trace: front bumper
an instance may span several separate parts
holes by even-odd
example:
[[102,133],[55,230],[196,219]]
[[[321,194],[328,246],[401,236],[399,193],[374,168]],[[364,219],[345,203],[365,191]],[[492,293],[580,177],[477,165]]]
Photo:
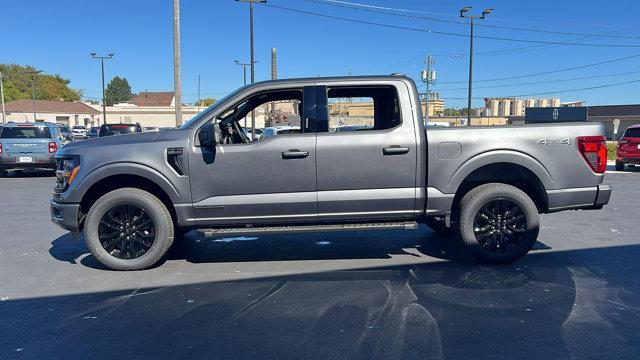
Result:
[[74,232],[79,232],[79,212],[80,204],[74,203],[59,203],[54,200],[50,200],[50,207],[51,221],[62,228],[69,231]]
[[547,195],[549,212],[561,211],[571,209],[599,209],[608,203],[611,195],[611,187],[607,184],[600,184],[596,186],[584,188],[576,188],[553,190],[548,190]]

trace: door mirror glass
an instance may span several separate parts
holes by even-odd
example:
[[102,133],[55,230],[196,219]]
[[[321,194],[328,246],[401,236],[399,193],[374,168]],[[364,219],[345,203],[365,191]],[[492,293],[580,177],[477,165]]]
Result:
[[200,128],[198,135],[199,145],[202,147],[213,147],[217,144],[215,136],[214,123],[208,122]]

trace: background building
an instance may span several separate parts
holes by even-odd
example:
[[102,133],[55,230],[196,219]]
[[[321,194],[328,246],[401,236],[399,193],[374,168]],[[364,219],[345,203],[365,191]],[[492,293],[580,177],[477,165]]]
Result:
[[69,126],[80,125],[87,125],[89,126],[99,119],[101,112],[90,106],[81,102],[68,102],[40,100],[35,100],[35,120],[34,117],[34,100],[21,99],[5,103],[6,121],[23,122],[45,121],[55,123],[61,123]]

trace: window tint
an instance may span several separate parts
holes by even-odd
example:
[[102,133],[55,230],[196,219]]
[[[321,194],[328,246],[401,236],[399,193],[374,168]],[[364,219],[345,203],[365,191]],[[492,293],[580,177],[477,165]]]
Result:
[[360,131],[381,130],[390,129],[401,124],[397,93],[394,87],[337,87],[328,89],[328,106],[329,132],[341,132]]
[[99,133],[99,137],[103,137],[110,136],[128,134],[133,133],[137,133],[142,131],[140,125],[115,124],[117,125],[103,125],[100,129]]
[[[301,133],[301,119],[303,94],[302,89],[284,89],[261,92],[245,99],[226,111],[215,120],[220,134],[220,143],[227,144],[247,143],[264,139],[278,135],[278,129],[288,129],[290,133]],[[255,125],[256,131],[254,135],[251,134],[252,120],[252,112],[255,117]]]
[[41,139],[52,138],[49,128],[45,127],[4,127],[1,133],[0,138],[7,138],[32,139],[36,138]]
[[630,128],[632,129],[627,129],[624,135],[625,139],[626,137],[635,138],[640,138],[640,128]]

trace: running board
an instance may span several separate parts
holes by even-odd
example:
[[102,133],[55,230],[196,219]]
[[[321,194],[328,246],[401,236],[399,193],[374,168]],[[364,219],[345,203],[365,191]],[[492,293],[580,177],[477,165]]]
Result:
[[204,237],[209,237],[229,235],[250,234],[269,234],[292,233],[319,232],[356,231],[394,230],[413,230],[418,228],[417,222],[382,222],[380,223],[365,223],[343,224],[321,225],[302,225],[280,226],[245,227],[198,229],[198,235]]

